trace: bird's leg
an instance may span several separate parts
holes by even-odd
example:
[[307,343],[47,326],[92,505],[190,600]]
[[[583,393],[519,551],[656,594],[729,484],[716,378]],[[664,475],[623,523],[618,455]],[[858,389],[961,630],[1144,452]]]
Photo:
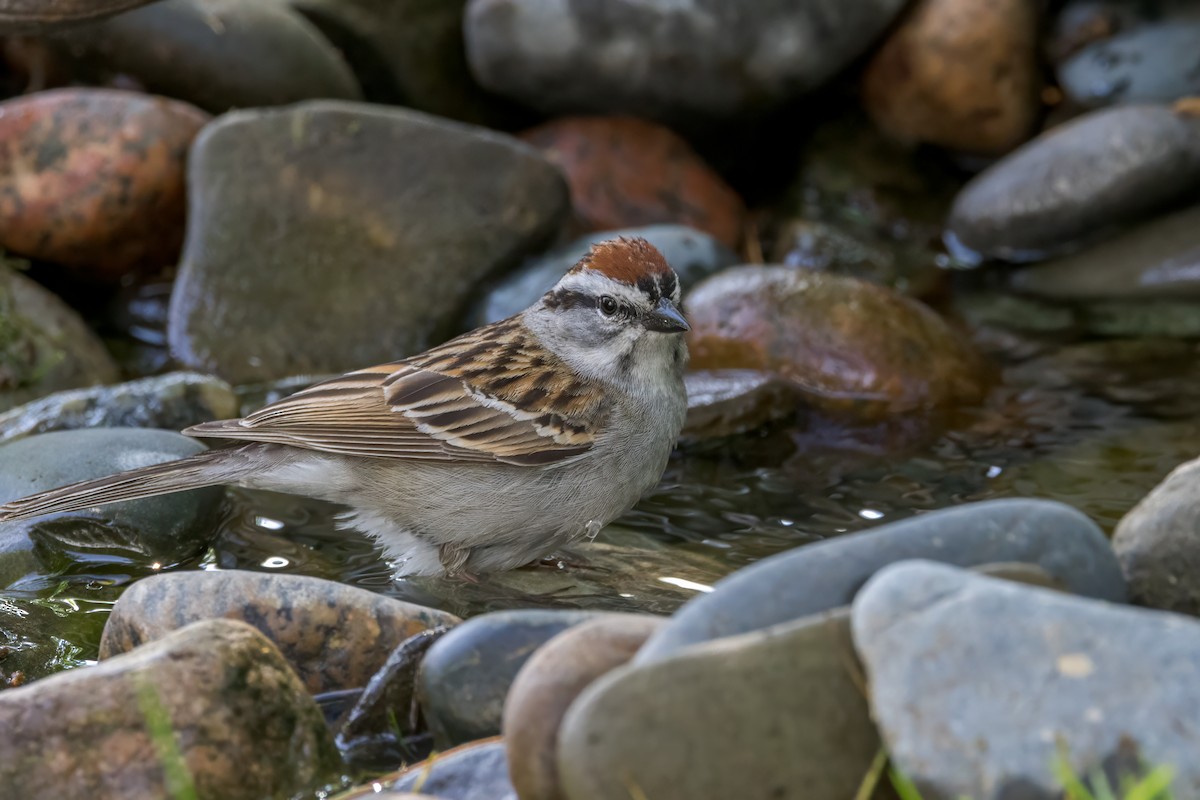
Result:
[[594,541],[597,537],[603,526],[601,522],[597,520],[589,520],[585,529],[585,536],[590,541]]
[[448,577],[456,577],[471,583],[478,583],[479,579],[471,573],[465,571],[465,566],[469,559],[472,552],[471,548],[458,548],[443,542],[438,549],[439,559]]

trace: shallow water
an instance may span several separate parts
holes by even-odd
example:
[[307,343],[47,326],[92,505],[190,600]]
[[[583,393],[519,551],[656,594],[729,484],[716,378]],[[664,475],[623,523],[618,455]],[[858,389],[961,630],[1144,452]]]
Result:
[[[787,549],[959,503],[1001,497],[1044,497],[1073,504],[1110,533],[1123,514],[1176,465],[1200,453],[1200,360],[1194,343],[1166,340],[1082,341],[1063,331],[1020,334],[996,324],[996,315],[970,313],[971,291],[958,294],[954,313],[966,308],[974,337],[999,367],[999,379],[984,405],[939,420],[899,420],[889,426],[857,429],[805,416],[747,436],[693,446],[676,453],[659,487],[613,527],[558,561],[487,579],[476,585],[438,579],[395,580],[371,542],[335,527],[336,506],[285,496],[231,489],[218,537],[202,559],[168,568],[276,570],[329,578],[466,615],[508,607],[583,607],[668,613],[736,568]],[[104,617],[125,585],[157,569],[112,550],[43,557],[56,567],[10,588],[7,615],[52,616],[64,668],[94,658]]]

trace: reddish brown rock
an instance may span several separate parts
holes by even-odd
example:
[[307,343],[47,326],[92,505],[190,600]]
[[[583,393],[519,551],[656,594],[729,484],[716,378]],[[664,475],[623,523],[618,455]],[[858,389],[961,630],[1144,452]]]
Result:
[[18,254],[64,265],[91,280],[113,281],[131,269],[157,267],[173,263],[178,256],[185,224],[185,164],[191,140],[210,117],[200,110],[175,101],[123,91],[100,89],[61,89],[20,97],[0,104],[0,219],[0,246]]
[[460,620],[451,614],[405,602],[343,584],[307,576],[234,570],[167,573],[137,581],[119,598],[106,624],[99,648],[102,660],[132,649],[201,619],[224,618],[247,622],[257,628],[280,649],[312,693],[317,693],[365,686],[396,646],[411,636],[439,625],[454,625]]
[[564,631],[537,650],[517,675],[506,699],[502,726],[508,759],[510,779],[521,800],[563,800],[557,765],[557,738],[562,719],[578,695],[599,677],[629,661],[649,636],[665,623],[667,618],[645,615],[613,613]]
[[890,134],[905,141],[929,143],[964,151],[989,154],[1006,152],[1031,136],[1038,109],[1040,81],[1037,54],[1038,5],[1027,0],[920,0],[881,46],[865,70],[863,84],[865,106],[877,125]]
[[705,163],[686,141],[662,125],[630,117],[565,117],[524,132],[521,138],[543,150],[567,175],[575,216],[585,230],[597,231],[665,223],[684,224],[705,232],[732,248],[739,244],[746,209],[742,200],[732,188]]
[[699,284],[684,301],[692,329],[689,340],[692,364],[697,369],[743,368],[772,370],[795,383],[813,407],[870,422],[895,414],[978,401],[983,395],[983,363],[970,346],[928,307],[886,288],[849,277],[807,272],[783,267],[742,266],[726,270]]

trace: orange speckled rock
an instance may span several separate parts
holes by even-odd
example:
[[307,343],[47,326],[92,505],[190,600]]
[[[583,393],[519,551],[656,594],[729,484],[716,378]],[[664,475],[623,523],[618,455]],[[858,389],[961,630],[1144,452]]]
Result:
[[126,91],[98,89],[62,89],[15,98],[0,104],[0,219],[0,246],[19,254],[63,265],[91,280],[113,281],[131,269],[169,266],[178,256],[185,224],[185,164],[190,143],[210,115],[183,103]]
[[560,118],[524,132],[521,138],[546,152],[547,157],[559,165],[567,176],[576,218],[587,231],[598,231],[663,223],[684,224],[708,233],[732,248],[739,244],[746,209],[740,196],[702,160],[686,141],[664,126],[632,117],[579,117]]
[[692,329],[689,340],[692,366],[697,369],[743,368],[771,370],[794,382],[815,408],[871,422],[893,414],[979,401],[984,391],[982,360],[966,341],[926,306],[886,288],[857,279],[775,266],[745,266],[728,269],[699,284],[684,300]]
[[1008,151],[1031,136],[1039,106],[1040,77],[1037,56],[1038,5],[1028,0],[919,0],[879,49],[863,74],[864,104],[879,128],[902,140],[928,143],[970,152],[992,154]]

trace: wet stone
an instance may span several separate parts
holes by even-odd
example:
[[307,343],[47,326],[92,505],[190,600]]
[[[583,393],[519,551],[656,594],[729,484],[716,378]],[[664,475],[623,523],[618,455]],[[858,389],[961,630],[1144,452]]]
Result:
[[273,645],[248,625],[228,620],[212,620],[195,624],[138,650],[95,666],[76,669],[15,689],[0,691],[0,728],[18,734],[0,737],[0,779],[11,796],[37,800],[67,797],[117,797],[148,800],[173,795],[162,761],[161,744],[150,732],[165,725],[200,800],[256,800],[287,797],[316,788],[335,777],[340,762],[319,709]]
[[664,126],[631,117],[569,117],[549,122],[521,134],[521,138],[542,150],[566,173],[576,220],[583,230],[598,231],[666,223],[684,225],[707,233],[728,247],[736,247],[741,239],[746,207],[734,190],[707,165],[685,140]]
[[667,620],[663,617],[629,614],[606,614],[562,632],[537,650],[518,673],[505,701],[502,724],[511,780],[522,800],[561,800],[562,796],[557,763],[558,736],[562,719],[578,695],[598,678],[629,661],[646,639]]
[[116,74],[130,76],[151,92],[184,100],[216,114],[235,108],[279,105],[319,98],[355,100],[362,97],[355,78],[337,50],[304,17],[277,0],[163,0],[103,21],[63,32],[54,39],[63,51],[76,59],[93,80]]
[[0,234],[0,245],[14,253],[66,266],[82,280],[112,283],[131,270],[154,268],[175,263],[183,239],[185,218],[185,166],[189,145],[209,116],[187,104],[137,93],[103,89],[60,89],[7,100],[0,105],[0,214],[7,220]]
[[169,573],[138,581],[126,590],[112,610],[100,647],[100,658],[111,658],[199,620],[222,617],[250,623],[278,646],[310,691],[317,693],[364,686],[384,664],[390,652],[408,637],[438,626],[457,624],[458,618],[444,612],[404,602],[336,582],[306,576],[231,570]]
[[948,238],[954,243],[986,256],[1015,260],[1042,258],[1137,220],[1183,196],[1200,184],[1200,117],[1164,106],[1129,106],[1091,112],[1046,132],[974,177],[957,196],[948,221]]
[[847,611],[840,611],[687,648],[654,663],[625,665],[607,673],[585,689],[566,714],[559,737],[558,765],[567,799],[606,800],[629,797],[629,785],[637,786],[648,797],[685,797],[700,800],[741,797],[852,798],[880,747],[862,692],[850,638]]
[[[30,541],[67,554],[118,553],[141,564],[164,566],[179,563],[201,552],[215,533],[225,489],[215,486],[0,524],[0,553]],[[206,450],[200,442],[173,432],[152,429],[100,428],[47,433],[16,440],[0,447],[0,502],[7,502],[40,491],[143,466],[182,458]]]
[[117,368],[101,342],[76,313],[57,297],[27,278],[0,264],[0,412],[58,391],[111,382],[117,380]]
[[683,302],[692,328],[689,338],[692,369],[753,369],[774,371],[795,385],[813,407],[851,418],[872,420],[977,401],[983,395],[984,364],[965,340],[927,306],[885,288],[856,279],[774,266],[745,266],[728,269],[700,283]]
[[[511,266],[543,244],[555,232],[567,209],[567,191],[558,171],[530,147],[503,135],[414,112],[368,105],[318,101],[276,110],[235,111],[208,127],[196,143],[191,159],[189,236],[170,309],[169,339],[173,354],[184,366],[217,374],[235,384],[262,382],[287,376],[338,373],[419,352],[452,335],[462,307],[481,279]],[[274,314],[262,315],[264,297],[272,298]],[[313,320],[321,320],[321,336],[313,336]]]
[[71,26],[147,4],[152,0],[0,0],[0,35],[34,32],[44,32],[58,28]]
[[441,800],[518,800],[509,780],[504,743],[496,738],[473,742],[440,753],[433,759],[412,766],[394,780],[385,783],[386,790],[397,793],[414,792],[419,791],[422,797],[432,796]]
[[685,375],[688,403],[688,412],[680,439],[686,442],[724,437],[751,431],[769,422],[786,418],[793,415],[803,403],[803,394],[798,388],[774,374],[766,371],[728,369],[688,371]]
[[1007,499],[966,504],[811,544],[764,559],[717,582],[710,593],[699,596],[680,609],[665,628],[655,635],[637,655],[636,664],[658,661],[691,644],[757,630],[849,604],[868,577],[888,564],[905,559],[924,558],[962,566],[1010,562],[1035,564],[1072,593],[1118,602],[1125,599],[1125,588],[1119,565],[1105,536],[1089,518],[1062,503],[1041,500]]
[[1059,84],[1070,99],[1085,107],[1154,102],[1169,102],[1200,94],[1200,53],[1195,45],[1200,39],[1200,18],[1170,19],[1138,26],[1087,46],[1060,65],[1058,71]]
[[1196,532],[1200,523],[1200,459],[1182,464],[1174,470],[1121,520],[1114,533],[1113,544],[1127,580],[1132,601],[1146,606],[1200,616],[1200,549],[1196,541]]
[[924,142],[973,153],[1002,153],[1023,142],[1031,132],[1039,109],[1038,10],[1026,0],[1004,0],[983,4],[968,0],[922,0],[909,10],[872,58],[864,74],[864,105],[878,125],[892,136],[908,142]]
[[489,613],[469,619],[435,644],[427,653],[418,676],[418,700],[439,748],[495,735],[500,732],[504,700],[519,670],[540,646],[568,628],[594,618],[597,612],[530,609]]
[[616,0],[587,3],[545,2],[538,0],[478,0],[468,5],[464,25],[468,59],[474,75],[485,87],[550,114],[575,113],[628,114],[682,126],[743,119],[766,113],[822,85],[865,50],[903,6],[899,0],[868,0],[852,3],[740,2],[736,0],[703,0],[693,3],[638,3]]
[[186,372],[175,372],[168,374],[115,385],[59,392],[0,414],[0,442],[10,441],[30,435],[62,430],[103,427],[152,428],[177,430],[205,421],[235,417],[238,411],[238,399],[232,388],[225,382],[209,376]]
[[[95,643],[99,640],[104,621],[102,614],[87,612],[102,609],[111,601],[102,596],[93,604],[70,590],[56,597],[33,599],[25,592],[0,592],[0,689],[5,688],[6,677],[18,674],[28,681],[36,681],[58,672],[84,667],[95,655]],[[0,553],[0,586],[6,582],[2,571],[8,564],[8,555]]]
[[855,599],[852,617],[854,643],[869,676],[871,711],[895,766],[912,780],[925,797],[969,797],[986,800],[1014,797],[1049,800],[1061,797],[1061,786],[1051,767],[1060,751],[1075,774],[1082,775],[1129,752],[1147,766],[1168,765],[1174,768],[1173,795],[1182,797],[1200,794],[1200,770],[1194,757],[1200,701],[1196,665],[1200,663],[1200,625],[1193,618],[1085,599],[990,579],[928,561],[910,561],[890,566],[870,580]]
[[710,235],[684,225],[663,224],[604,231],[586,235],[527,261],[518,269],[508,274],[475,306],[468,319],[468,324],[475,327],[509,317],[524,310],[534,303],[560,279],[595,243],[621,237],[643,237],[661,253],[679,277],[681,289],[685,292],[701,279],[739,262],[738,255]]
[[1129,301],[1195,299],[1200,297],[1200,204],[1149,221],[1083,251],[1020,270],[1013,275],[1011,285],[1020,292],[1051,299],[1073,301],[1118,300]]

